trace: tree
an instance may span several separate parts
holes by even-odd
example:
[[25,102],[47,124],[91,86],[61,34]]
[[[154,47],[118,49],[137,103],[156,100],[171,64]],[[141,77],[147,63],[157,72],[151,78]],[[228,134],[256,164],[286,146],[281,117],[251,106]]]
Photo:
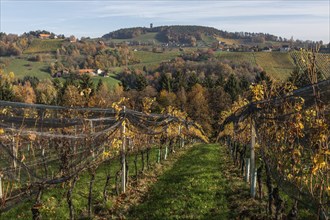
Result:
[[[110,93],[108,88],[105,84],[101,83],[102,84],[98,84],[98,88],[95,93],[94,95],[91,99],[89,103],[89,106],[93,106],[102,107],[106,108],[111,106],[111,104],[112,104],[110,100],[109,93]],[[103,81],[98,81],[101,82]]]
[[178,106],[179,106],[181,111],[185,111],[186,110],[187,100],[187,95],[184,87],[181,87],[177,93],[177,98]]
[[173,81],[172,73],[168,72],[169,73],[161,74],[160,82],[159,83],[161,87],[161,90],[168,90],[166,91],[170,92],[172,91],[172,87]]
[[28,104],[36,103],[36,95],[34,90],[29,81],[27,81],[24,85],[20,84],[18,85],[14,85],[13,88],[13,92],[15,97],[14,100],[19,102],[30,103]]
[[208,134],[211,130],[211,124],[209,110],[209,106],[207,101],[206,90],[199,84],[195,84],[191,89],[187,96],[188,98],[187,111],[189,116],[194,120],[200,124]]
[[36,88],[37,102],[43,104],[49,104],[47,105],[53,104],[56,102],[57,96],[57,91],[55,87],[51,81],[50,80],[46,80],[39,83]]
[[96,87],[96,91],[99,91],[104,84],[102,80],[103,79],[99,79],[98,83]]
[[265,71],[262,71],[256,75],[255,79],[255,83],[258,83],[256,84],[263,82],[261,81],[271,82],[271,80],[269,76]]
[[199,83],[199,79],[195,71],[191,72],[191,74],[188,79],[188,90],[189,90],[194,86]]
[[233,101],[237,100],[239,93],[240,95],[241,90],[238,79],[232,74],[231,74],[226,83],[224,88],[227,93],[230,94],[231,97]]
[[62,98],[62,102],[64,106],[71,106],[69,107],[78,106],[83,106],[84,104],[83,97],[79,91],[78,88],[73,85],[68,85],[65,90]]
[[38,80],[40,79],[34,76],[32,76],[26,75],[28,76],[23,76],[25,77],[21,80],[18,80],[18,83],[22,83],[23,85],[27,82],[29,82],[31,86],[35,89],[37,86],[40,80]]
[[220,116],[221,116],[221,112],[228,109],[231,104],[231,96],[227,93],[225,92],[223,87],[219,86],[216,87],[211,89],[210,88],[209,93],[208,100],[210,112],[212,120],[213,130],[218,131]]
[[136,74],[136,89],[139,91],[141,91],[145,89],[148,84],[147,80],[143,74],[142,73],[140,74]]
[[162,90],[159,95],[158,99],[158,103],[164,108],[168,107],[169,106],[174,106],[175,104],[175,102],[177,98],[175,94],[176,93],[170,92],[169,92],[166,90]]
[[13,89],[12,87],[12,83],[8,75],[4,74],[1,74],[0,79],[0,100],[11,101],[14,97]]
[[87,104],[88,104],[90,97],[93,96],[93,95],[95,91],[93,90],[95,90],[93,81],[89,75],[85,74],[83,74],[80,78],[79,84],[80,88],[81,95],[85,98],[86,105]]

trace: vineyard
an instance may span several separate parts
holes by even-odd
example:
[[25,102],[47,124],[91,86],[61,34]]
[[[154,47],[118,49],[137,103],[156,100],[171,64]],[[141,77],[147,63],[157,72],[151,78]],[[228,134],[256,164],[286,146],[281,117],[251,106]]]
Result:
[[[202,130],[204,117],[210,111],[202,111],[194,118],[199,124],[189,118],[203,108],[214,108],[203,102],[211,97],[200,96],[203,92],[201,85],[187,89],[192,111],[180,111],[174,101],[178,97],[174,93],[173,103],[177,108],[168,103],[162,108],[152,108],[161,98],[140,97],[140,112],[129,108],[131,99],[125,98],[124,92],[114,101],[108,102],[101,98],[112,93],[106,93],[93,97],[92,102],[81,102],[79,107],[73,107],[75,101],[92,89],[88,87],[65,101],[63,106],[56,105],[34,104],[0,100],[0,219],[100,219],[107,218],[160,219],[164,218],[203,219],[246,219],[329,219],[330,193],[329,164],[330,82],[328,55],[301,52],[297,54],[293,52],[285,56],[291,55],[297,64],[297,73],[293,73],[286,82],[276,80],[261,74],[241,95],[229,102],[227,107],[209,117],[217,117],[215,132],[207,133]],[[265,53],[255,54],[248,53],[235,58],[257,64],[262,59],[269,58],[267,64],[273,69],[282,62],[282,55]],[[208,143],[210,138],[220,144],[194,144],[200,142]],[[97,108],[95,102],[106,104],[107,108]],[[220,57],[227,59],[232,53],[220,53]],[[289,69],[291,62],[287,61],[282,69]],[[73,93],[69,89],[66,94]],[[282,77],[284,72],[278,72]]]
[[308,60],[312,57],[314,56],[316,67],[318,72],[320,72],[324,78],[328,78],[330,75],[330,56],[329,54],[317,53],[314,54],[310,52],[306,51],[291,51],[290,54],[295,63],[298,67],[304,71],[308,69]]
[[[251,92],[252,100],[241,99],[234,103],[230,110],[223,112],[221,130],[218,137],[226,143],[234,161],[244,175],[246,181],[250,183],[251,197],[263,199],[263,186],[267,187],[268,216],[273,216],[277,219],[288,218],[297,218],[299,208],[304,208],[315,214],[313,218],[328,219],[329,215],[330,194],[329,169],[329,158],[330,152],[329,148],[330,98],[330,79],[318,82],[313,65],[309,65],[308,74],[311,84],[298,89],[291,83],[278,84],[267,82],[251,85]],[[283,194],[287,195],[293,202],[288,213],[284,213],[288,205],[284,203]]]
[[[208,141],[198,125],[186,119],[186,114],[169,107],[165,114],[150,114],[149,109],[154,100],[148,98],[144,102],[144,112],[137,112],[123,107],[124,98],[118,102],[113,104],[113,109],[65,107],[0,101],[1,111],[1,144],[1,164],[0,193],[2,211],[8,210],[31,198],[36,198],[31,209],[33,219],[40,219],[40,213],[45,211],[43,204],[50,201],[42,201],[42,195],[48,189],[60,186],[67,191],[62,195],[66,199],[71,219],[75,218],[74,212],[73,191],[80,178],[86,178],[86,172],[90,175],[88,182],[89,193],[85,196],[89,219],[92,215],[93,186],[101,184],[95,183],[96,169],[105,169],[110,170],[113,161],[120,160],[121,164],[115,175],[109,173],[103,181],[103,189],[100,193],[106,202],[110,193],[110,181],[115,180],[115,190],[118,195],[125,192],[128,185],[129,177],[128,170],[133,170],[134,176],[137,180],[140,168],[144,169],[150,166],[150,157],[157,158],[157,162],[168,158],[170,152],[174,152],[176,146],[181,148],[190,141],[197,139]],[[142,156],[141,162],[138,162],[138,155]],[[129,161],[134,158],[133,167]]]

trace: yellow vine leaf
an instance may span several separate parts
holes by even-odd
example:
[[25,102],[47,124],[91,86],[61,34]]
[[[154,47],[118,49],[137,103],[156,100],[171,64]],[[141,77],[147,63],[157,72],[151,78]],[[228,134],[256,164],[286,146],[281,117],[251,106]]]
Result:
[[36,137],[36,134],[29,134],[29,136],[28,136],[31,141],[35,141]]

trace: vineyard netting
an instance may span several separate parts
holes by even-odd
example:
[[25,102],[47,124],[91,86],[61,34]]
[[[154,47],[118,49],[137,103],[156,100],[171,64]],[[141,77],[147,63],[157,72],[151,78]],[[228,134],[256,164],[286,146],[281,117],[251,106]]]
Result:
[[[218,139],[226,140],[230,151],[244,173],[250,161],[251,175],[249,180],[251,184],[251,193],[254,198],[257,183],[259,192],[256,196],[261,197],[262,179],[266,181],[268,197],[268,212],[271,216],[275,211],[275,217],[279,218],[284,209],[284,203],[278,191],[284,192],[294,201],[289,216],[296,215],[298,206],[306,208],[321,219],[328,219],[330,200],[329,160],[330,152],[329,148],[330,100],[330,78],[319,82],[313,75],[309,75],[311,84],[298,89],[289,82],[278,86],[268,82],[257,84],[251,86],[251,101],[241,99],[234,103],[231,110],[223,113],[223,119]],[[274,204],[277,209],[271,209]]]
[[[185,141],[198,138],[206,140],[200,126],[188,120],[188,117],[183,113],[170,107],[165,114],[153,114],[149,112],[139,112],[125,108],[120,102],[114,103],[112,109],[67,107],[0,101],[0,159],[1,163],[0,174],[0,194],[2,211],[7,210],[35,194],[37,199],[32,212],[37,217],[40,204],[40,195],[44,189],[73,180],[85,170],[94,170],[106,161],[118,158],[122,161],[121,169],[125,177],[125,155],[161,145],[165,145],[174,148],[174,141],[183,145]],[[125,188],[126,181],[121,187]]]

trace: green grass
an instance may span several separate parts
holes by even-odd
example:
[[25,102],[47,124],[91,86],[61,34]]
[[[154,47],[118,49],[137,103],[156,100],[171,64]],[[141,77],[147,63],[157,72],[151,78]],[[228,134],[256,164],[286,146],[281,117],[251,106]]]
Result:
[[47,72],[48,64],[49,63],[43,62],[34,62],[23,59],[15,58],[14,59],[8,58],[3,58],[5,59],[9,59],[9,64],[5,69],[6,72],[14,72],[15,76],[19,78],[23,78],[25,76],[34,76],[39,78],[40,79],[46,79],[51,78],[50,74]]
[[25,54],[35,53],[48,52],[56,52],[57,49],[61,48],[61,46],[64,41],[65,40],[59,39],[46,39],[44,40],[40,39],[37,39],[33,40],[29,47],[24,51],[22,52]]
[[110,74],[110,77],[105,77],[97,76],[92,78],[93,81],[95,86],[98,84],[99,79],[101,79],[105,85],[107,85],[109,89],[113,89],[120,81],[114,78],[115,76],[115,74]]
[[257,65],[261,66],[264,70],[276,79],[279,80],[283,80],[287,79],[294,68],[294,65],[289,53],[273,52],[270,53],[266,52],[257,52],[259,53],[254,53],[256,58],[256,61]]
[[[46,62],[35,62],[26,60],[22,58],[17,58],[13,59],[9,58],[2,58],[9,60],[9,65],[5,68],[5,72],[9,73],[10,72],[14,72],[15,76],[18,78],[24,78],[24,76],[34,76],[40,79],[40,80],[47,79],[51,79],[51,77],[48,71],[47,71],[49,64]],[[114,78],[116,74],[110,74],[110,77],[103,77],[97,76],[92,78],[95,85],[97,85],[97,84],[100,78],[103,82],[110,88],[114,88],[119,82],[118,80]]]
[[[129,65],[129,67],[137,69],[143,69],[143,68],[145,65],[148,69],[153,68],[157,68],[158,66],[161,62],[165,62],[175,58],[182,53],[177,49],[173,49],[173,50],[162,52],[164,53],[156,53],[148,51],[137,51],[133,52],[135,57],[140,60],[140,63],[132,65]],[[124,67],[120,68],[115,69],[117,70],[117,73],[121,71],[123,68]]]
[[153,43],[153,42],[157,44],[162,43],[160,42],[156,39],[156,37],[157,33],[148,33],[141,35],[130,40],[140,41],[138,42],[145,43]]
[[141,60],[141,63],[145,64],[157,62],[167,61],[172,59],[176,57],[180,54],[179,50],[173,50],[171,51],[167,51],[163,53],[157,53],[146,51],[138,51],[134,52],[134,54],[137,58]]
[[226,190],[228,186],[228,182],[223,176],[221,170],[224,168],[225,164],[221,159],[219,155],[219,145],[212,144],[208,145],[202,144],[193,147],[176,162],[171,169],[164,173],[152,187],[144,202],[137,206],[132,208],[127,218],[130,219],[227,219],[229,216],[229,209],[227,205],[226,194]]

